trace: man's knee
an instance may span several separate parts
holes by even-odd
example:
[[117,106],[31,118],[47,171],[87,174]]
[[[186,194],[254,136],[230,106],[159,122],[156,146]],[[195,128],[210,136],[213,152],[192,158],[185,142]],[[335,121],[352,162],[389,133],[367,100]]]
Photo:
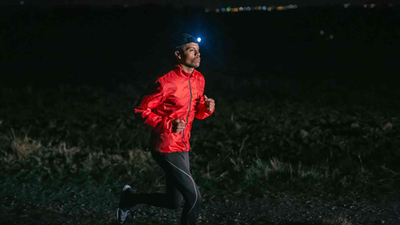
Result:
[[198,207],[200,206],[202,202],[202,198],[199,191],[197,189],[196,191],[190,192],[188,194],[186,199],[185,199],[189,205],[192,205],[194,207]]
[[169,207],[167,208],[173,209],[177,209],[181,207],[183,202],[183,198],[180,196],[169,200],[169,205],[168,203]]

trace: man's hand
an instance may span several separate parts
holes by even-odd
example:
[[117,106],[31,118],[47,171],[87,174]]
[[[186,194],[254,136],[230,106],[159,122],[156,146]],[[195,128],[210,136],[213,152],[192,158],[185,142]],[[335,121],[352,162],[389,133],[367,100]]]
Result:
[[204,97],[207,110],[210,112],[212,112],[214,109],[215,105],[215,101],[211,98],[208,98],[205,94]]
[[178,133],[182,132],[185,128],[186,123],[185,122],[183,119],[176,119],[172,121],[172,132],[177,133]]

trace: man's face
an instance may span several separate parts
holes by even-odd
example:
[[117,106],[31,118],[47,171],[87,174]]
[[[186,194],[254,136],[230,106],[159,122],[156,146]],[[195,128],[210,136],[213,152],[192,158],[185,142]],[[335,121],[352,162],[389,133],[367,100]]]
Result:
[[190,68],[196,68],[200,66],[200,57],[199,46],[197,43],[191,42],[192,43],[188,43],[183,47],[182,51],[176,51],[175,54],[178,60],[178,64],[182,64]]

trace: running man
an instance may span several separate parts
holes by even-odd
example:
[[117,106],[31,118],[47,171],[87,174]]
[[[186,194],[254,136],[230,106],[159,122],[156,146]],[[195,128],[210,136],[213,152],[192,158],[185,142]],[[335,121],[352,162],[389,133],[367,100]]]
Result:
[[122,224],[126,219],[130,208],[138,204],[143,204],[172,209],[180,208],[183,199],[184,204],[181,216],[181,225],[194,225],[201,202],[201,196],[198,188],[190,172],[189,156],[191,129],[194,118],[205,119],[215,111],[215,101],[204,94],[205,79],[202,74],[195,69],[200,66],[200,56],[199,45],[192,35],[184,33],[174,41],[175,50],[174,54],[178,62],[175,68],[157,79],[143,96],[135,109],[135,115],[151,128],[150,148],[152,156],[159,166],[165,171],[166,179],[166,193],[135,194],[129,185],[125,185],[121,193],[117,213],[117,220]]

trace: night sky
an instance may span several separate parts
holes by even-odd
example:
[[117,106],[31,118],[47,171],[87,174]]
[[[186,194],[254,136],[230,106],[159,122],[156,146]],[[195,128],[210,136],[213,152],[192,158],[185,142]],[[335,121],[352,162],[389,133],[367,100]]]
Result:
[[[281,5],[296,4],[300,6],[303,5],[322,5],[337,4],[350,3],[354,4],[375,3],[394,3],[398,0],[249,0],[245,1],[241,0],[204,0],[200,1],[196,0],[23,0],[25,5],[42,3],[43,4],[69,4],[73,3],[84,4],[127,4],[134,5],[150,3],[163,4],[186,5],[208,7],[245,6],[251,6],[264,5],[268,6],[273,5]],[[20,4],[21,0],[2,0],[0,4]]]

